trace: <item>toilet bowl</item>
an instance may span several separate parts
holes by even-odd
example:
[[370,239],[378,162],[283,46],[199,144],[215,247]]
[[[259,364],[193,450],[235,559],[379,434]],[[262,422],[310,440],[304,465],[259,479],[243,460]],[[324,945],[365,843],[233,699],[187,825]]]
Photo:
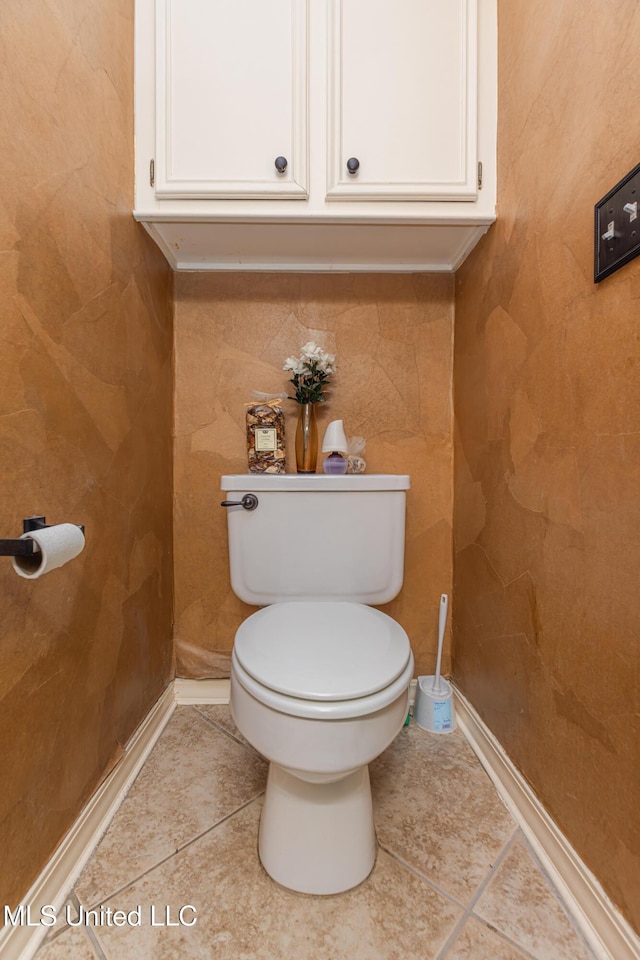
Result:
[[390,744],[402,727],[408,710],[408,690],[414,667],[408,635],[392,618],[373,607],[391,601],[401,589],[403,577],[407,476],[365,474],[354,476],[238,475],[222,477],[228,521],[231,584],[235,594],[247,603],[263,607],[243,621],[235,636],[231,670],[231,713],[240,732],[270,763],[258,839],[258,854],[269,876],[284,886],[303,893],[332,895],[354,887],[366,878],[375,864],[376,844],[368,764]]
[[292,602],[271,605],[248,618],[237,631],[232,658],[231,685],[231,713],[240,732],[270,763],[259,837],[259,857],[270,876],[284,886],[304,893],[329,894],[347,890],[364,880],[374,866],[376,849],[368,766],[393,740],[404,723],[408,707],[408,687],[413,671],[413,659],[407,634],[395,621],[381,612],[361,604],[346,602]]

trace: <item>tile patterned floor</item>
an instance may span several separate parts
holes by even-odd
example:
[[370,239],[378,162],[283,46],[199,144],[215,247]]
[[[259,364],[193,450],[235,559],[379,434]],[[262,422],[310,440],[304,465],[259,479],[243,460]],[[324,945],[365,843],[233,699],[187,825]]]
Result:
[[[97,922],[67,927],[60,921],[37,952],[36,960],[311,960],[557,960],[593,960],[462,734],[430,735],[412,723],[370,768],[379,850],[372,876],[353,891],[330,897],[311,897],[287,891],[268,878],[257,857],[257,832],[267,765],[238,733],[225,706],[178,707],[71,894],[68,905],[72,923],[80,910],[101,910]],[[115,910],[129,914],[121,927],[114,924]]]

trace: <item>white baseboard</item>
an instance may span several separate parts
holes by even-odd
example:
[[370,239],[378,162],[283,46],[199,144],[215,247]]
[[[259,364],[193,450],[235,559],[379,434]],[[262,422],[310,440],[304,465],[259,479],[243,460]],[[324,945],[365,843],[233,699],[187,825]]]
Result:
[[[173,683],[168,687],[129,741],[122,759],[98,788],[54,853],[52,857],[22,900],[23,905],[29,905],[34,922],[40,919],[40,906],[51,904],[59,911],[88,860],[169,719],[175,707]],[[0,930],[0,957],[4,960],[30,960],[48,932],[49,927],[38,925],[32,927],[25,925],[5,926]]]
[[225,704],[230,702],[230,679],[213,679],[193,680],[176,678],[174,682],[174,692],[176,704]]
[[585,939],[599,960],[640,960],[640,939],[609,898],[596,878],[586,866],[539,801],[531,788],[516,768],[492,733],[463,695],[454,687],[455,706],[458,724],[550,878]]

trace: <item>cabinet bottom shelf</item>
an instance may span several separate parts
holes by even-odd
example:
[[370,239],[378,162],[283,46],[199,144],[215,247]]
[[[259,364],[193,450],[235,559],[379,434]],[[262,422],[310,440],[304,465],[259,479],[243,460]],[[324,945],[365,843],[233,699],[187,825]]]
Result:
[[142,214],[134,214],[161,250],[173,269],[179,271],[356,272],[455,272],[492,223],[492,219],[456,224],[403,224],[314,222],[282,223],[149,220]]

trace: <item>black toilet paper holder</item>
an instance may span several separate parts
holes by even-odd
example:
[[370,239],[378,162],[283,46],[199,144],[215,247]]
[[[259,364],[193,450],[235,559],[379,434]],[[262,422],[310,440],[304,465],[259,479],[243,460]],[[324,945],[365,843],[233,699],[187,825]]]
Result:
[[[34,553],[39,552],[38,546],[34,540],[30,538],[14,538],[12,539],[0,539],[0,556],[6,556],[21,557],[30,556]],[[44,516],[35,516],[23,519],[23,533],[28,533],[49,527]],[[84,525],[77,525],[84,535],[85,530]]]

